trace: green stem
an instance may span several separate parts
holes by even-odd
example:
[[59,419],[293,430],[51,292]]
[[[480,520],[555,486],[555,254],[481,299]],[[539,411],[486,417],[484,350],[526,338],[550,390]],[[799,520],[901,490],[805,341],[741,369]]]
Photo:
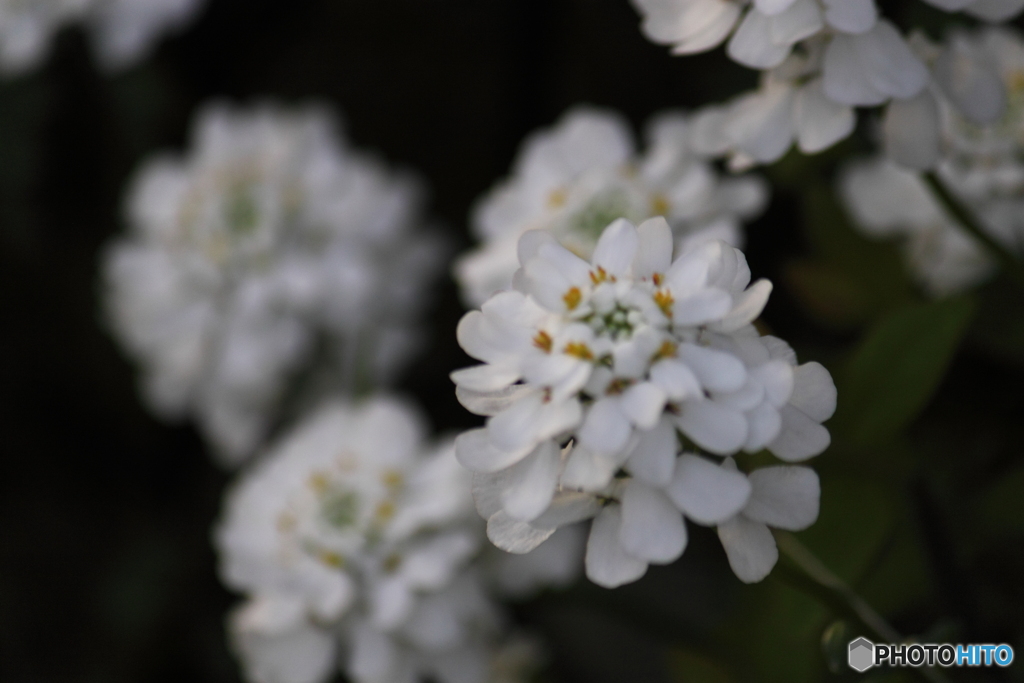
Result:
[[948,214],[1002,266],[1005,272],[1020,285],[1024,287],[1024,267],[1018,258],[1001,243],[992,237],[976,218],[973,212],[951,193],[940,178],[932,170],[923,174],[922,179]]
[[[792,564],[794,568],[789,578],[830,607],[857,620],[875,640],[886,643],[903,643],[904,638],[845,582],[828,569],[817,557],[790,533],[775,530],[775,540],[780,551]],[[916,667],[912,670],[931,683],[948,683],[948,679],[941,670],[933,667]]]

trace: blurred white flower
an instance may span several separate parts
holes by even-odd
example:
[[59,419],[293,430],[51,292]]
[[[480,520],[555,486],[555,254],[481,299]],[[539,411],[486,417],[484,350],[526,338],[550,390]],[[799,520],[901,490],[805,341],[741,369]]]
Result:
[[759,315],[772,288],[766,280],[752,284],[742,252],[721,242],[708,243],[672,259],[672,234],[666,221],[658,216],[636,227],[620,218],[602,233],[589,263],[572,254],[545,231],[527,232],[519,242],[521,268],[514,277],[515,290],[498,294],[461,320],[457,336],[465,351],[485,364],[453,372],[459,399],[470,411],[489,416],[486,427],[465,432],[455,442],[459,462],[477,474],[474,480],[476,508],[488,522],[488,537],[507,552],[528,553],[561,527],[596,515],[587,548],[587,576],[601,585],[614,586],[640,577],[650,562],[669,562],[678,557],[687,542],[682,514],[702,524],[720,523],[741,511],[751,490],[742,474],[725,471],[706,458],[679,451],[678,436],[717,456],[767,448],[785,461],[801,461],[823,452],[830,436],[821,424],[835,409],[835,388],[827,371],[815,362],[798,367],[792,349],[774,337],[760,337],[750,323]]
[[83,22],[92,35],[94,50],[101,66],[107,69],[119,69],[127,67],[143,58],[161,34],[181,28],[197,14],[206,0],[0,0],[0,70],[9,73],[19,73],[35,67],[44,59],[54,35],[64,26],[73,22]]
[[400,682],[430,676],[442,682],[468,683],[489,681],[502,619],[470,564],[482,538],[471,504],[469,475],[455,462],[450,441],[428,449],[423,444],[424,427],[417,413],[396,399],[374,398],[360,404],[329,403],[305,420],[240,478],[228,495],[223,518],[215,533],[223,581],[249,598],[231,617],[229,627],[248,679],[257,683],[321,683],[339,666],[357,683]]
[[[857,228],[873,238],[898,237],[904,239],[904,248],[910,271],[925,289],[935,297],[959,292],[978,284],[994,272],[994,263],[981,247],[942,208],[918,175],[881,157],[851,162],[841,173],[838,181],[839,193]],[[1020,249],[1024,233],[1024,202],[1018,201],[969,202],[982,226],[988,229],[992,236],[1013,249]]]
[[590,108],[577,108],[567,112],[553,128],[534,133],[523,145],[510,176],[484,196],[473,212],[473,230],[483,244],[456,261],[455,274],[466,302],[477,307],[495,292],[510,287],[512,275],[518,267],[516,246],[522,233],[534,229],[548,231],[574,253],[588,259],[602,230],[617,217],[637,222],[662,214],[672,227],[678,248],[690,248],[717,238],[739,247],[743,240],[739,222],[754,218],[765,207],[767,186],[757,177],[722,178],[707,160],[694,152],[695,139],[688,116],[674,112],[654,118],[648,128],[646,153],[637,155],[628,124],[614,113]]
[[390,171],[376,160],[344,148],[328,112],[313,108],[288,112],[269,105],[238,110],[212,104],[198,115],[191,150],[183,157],[164,156],[150,160],[139,171],[127,195],[128,236],[117,241],[107,253],[104,268],[107,312],[117,336],[141,366],[144,394],[155,411],[167,417],[194,416],[223,462],[238,463],[256,448],[275,419],[288,382],[316,353],[325,366],[337,367],[344,388],[387,382],[416,347],[420,335],[416,326],[427,283],[439,269],[444,251],[437,237],[418,229],[419,188],[410,176]]

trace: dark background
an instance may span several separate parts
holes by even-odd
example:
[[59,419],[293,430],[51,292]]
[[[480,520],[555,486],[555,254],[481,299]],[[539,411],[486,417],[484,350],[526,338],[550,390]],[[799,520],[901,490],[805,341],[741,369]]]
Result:
[[[160,424],[137,401],[133,370],[104,329],[98,310],[97,258],[104,245],[121,230],[120,206],[123,184],[142,158],[156,150],[184,148],[192,111],[211,97],[246,103],[268,98],[291,103],[326,101],[340,109],[352,142],[420,172],[432,187],[431,211],[467,246],[466,217],[473,200],[506,173],[522,136],[580,102],[615,107],[638,126],[660,109],[716,102],[756,83],[755,74],[732,64],[719,52],[682,59],[645,40],[627,0],[212,0],[198,22],[181,35],[165,41],[149,61],[113,78],[95,71],[85,37],[76,29],[62,30],[44,67],[0,86],[0,680],[21,683],[60,681],[234,681],[238,670],[224,643],[223,617],[235,598],[219,585],[209,538],[228,476],[212,465],[192,427]],[[818,548],[849,580],[858,575],[900,628],[916,633],[939,627],[984,643],[1020,639],[1021,522],[1012,519],[991,547],[973,541],[972,495],[1020,466],[1021,367],[1017,356],[982,340],[960,353],[938,396],[907,436],[878,448],[836,448],[821,459],[826,500],[839,522],[886,509],[894,520],[870,543],[823,518]],[[731,576],[714,535],[691,527],[691,547],[676,566],[655,569],[635,586],[610,593],[587,585],[518,607],[518,616],[551,643],[550,681],[756,680],[758,667],[744,664],[722,643],[747,642],[746,658],[772,659],[773,639],[752,643],[766,632],[794,630],[790,680],[830,679],[818,641],[833,616],[773,576],[764,587],[743,587]],[[841,253],[849,234],[818,239],[805,233],[812,188],[824,188],[838,155],[865,146],[871,123],[864,123],[859,138],[814,161],[789,158],[771,172],[779,187],[768,212],[750,228],[748,255],[755,273],[781,282],[765,315],[767,325],[834,370],[868,324],[888,309],[919,297],[902,278],[893,248],[855,243],[873,260],[865,291],[862,273],[822,296],[816,273],[827,266],[828,243]],[[455,401],[446,374],[467,361],[455,345],[453,329],[461,313],[453,283],[445,281],[436,300],[433,345],[403,385],[425,405],[439,430],[473,424]],[[908,578],[887,579],[888,566],[915,567]],[[890,595],[913,583],[909,602]],[[854,550],[865,562],[842,565]]]

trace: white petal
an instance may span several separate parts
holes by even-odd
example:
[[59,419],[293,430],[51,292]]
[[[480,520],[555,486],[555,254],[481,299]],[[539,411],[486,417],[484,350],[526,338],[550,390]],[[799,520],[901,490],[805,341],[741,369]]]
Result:
[[504,551],[516,554],[528,553],[546,540],[555,532],[555,528],[540,528],[532,525],[528,522],[512,519],[503,511],[498,511],[488,519],[486,532],[488,538],[495,546]]
[[533,449],[532,445],[512,451],[502,451],[495,448],[490,441],[486,427],[467,431],[457,437],[455,444],[456,457],[463,466],[474,472],[495,472],[506,468],[516,463],[528,454]]
[[860,61],[860,56],[855,36],[841,33],[834,36],[826,48],[823,66],[823,89],[826,96],[834,102],[847,105],[872,106],[883,103],[887,98],[886,93],[881,92],[873,85]]
[[771,18],[770,25],[771,38],[774,43],[779,44],[791,45],[803,39],[818,33],[824,26],[820,10],[814,0],[796,0],[787,10]]
[[670,563],[681,555],[687,542],[686,529],[680,512],[663,492],[634,480],[627,484],[622,496],[619,542],[631,555],[656,564]]
[[761,89],[738,98],[730,105],[724,128],[725,134],[734,142],[738,150],[763,163],[771,163],[781,158],[791,145],[794,134],[792,111],[795,89],[787,83],[771,83]]
[[323,683],[329,679],[336,664],[336,639],[330,631],[308,624],[300,624],[284,631],[265,631],[257,625],[247,623],[247,608],[233,614],[230,622],[232,640],[236,648],[247,679],[255,681],[271,681],[275,683]]
[[476,391],[460,386],[456,386],[456,396],[461,405],[474,414],[486,416],[492,416],[508,408],[512,403],[520,398],[527,392],[533,390],[529,387],[521,384],[515,384],[496,391]]
[[794,105],[798,147],[805,153],[816,153],[830,147],[837,142],[849,136],[855,127],[856,119],[852,108],[835,102],[825,96],[821,79],[816,79],[803,87],[798,91]]
[[550,232],[543,230],[529,230],[521,235],[517,244],[517,254],[520,265],[524,265],[534,257],[538,255],[542,246],[548,244],[556,244],[557,241]]
[[754,0],[754,6],[762,13],[769,16],[778,14],[788,9],[794,2],[794,0]]
[[650,370],[651,381],[663,389],[670,400],[677,401],[687,398],[702,396],[702,389],[699,381],[693,372],[684,364],[671,359],[664,359],[654,364]]
[[633,269],[634,276],[640,278],[649,278],[656,273],[664,275],[671,265],[673,245],[673,239],[671,229],[664,217],[658,216],[645,221],[638,226],[639,246],[634,260]]
[[765,395],[764,386],[749,374],[747,381],[738,391],[726,393],[714,392],[712,396],[716,404],[731,408],[740,412],[745,412],[751,410],[763,402]]
[[802,461],[819,454],[825,450],[830,444],[830,435],[827,429],[790,404],[780,410],[783,422],[781,434],[767,448],[782,460],[791,462]]
[[556,435],[578,424],[582,416],[582,408],[576,399],[565,401],[545,400],[543,392],[537,391],[516,400],[510,407],[488,419],[486,427],[491,444],[496,448],[505,452],[517,452],[523,448],[531,449],[537,442]]
[[972,122],[981,125],[988,125],[996,122],[1003,116],[1007,105],[1007,94],[1001,77],[996,68],[958,37],[952,37],[933,65],[933,74],[942,91],[965,117]]
[[704,386],[711,390],[724,392],[735,391],[743,386],[747,377],[746,369],[741,361],[732,354],[684,342],[678,349],[678,356],[693,372]]
[[625,390],[621,397],[620,404],[622,412],[640,429],[651,429],[657,422],[663,412],[667,396],[665,392],[654,384],[649,382],[638,382]]
[[560,465],[560,449],[553,441],[544,441],[530,455],[511,467],[506,474],[506,488],[501,495],[503,506],[507,514],[514,519],[529,521],[539,516],[549,506],[555,491]]
[[670,483],[674,471],[677,448],[677,441],[675,428],[668,416],[663,416],[654,428],[639,432],[639,439],[626,464],[626,469],[638,480],[656,486],[665,486]]
[[475,392],[489,392],[504,389],[519,379],[520,374],[518,370],[507,366],[491,364],[485,364],[466,368],[455,371],[450,374],[452,381],[459,386]]
[[769,402],[776,407],[781,407],[789,401],[792,395],[795,382],[794,374],[795,370],[789,363],[779,360],[772,360],[749,371],[764,388]]
[[757,583],[768,575],[778,559],[778,551],[773,537],[768,527],[761,523],[749,520],[742,515],[738,515],[732,519],[718,526],[718,534],[725,550],[731,567],[738,578],[745,583]]
[[699,32],[692,32],[673,46],[672,54],[676,55],[693,54],[712,49],[724,41],[732,30],[742,11],[737,3],[726,0],[713,3],[714,11],[708,13],[709,21],[703,26]]
[[767,402],[746,413],[748,425],[748,434],[747,439],[743,446],[744,451],[752,453],[761,450],[778,437],[782,427],[781,417],[777,409]]
[[838,30],[847,33],[858,34],[868,31],[876,24],[878,13],[874,0],[825,0],[825,18],[829,25]]
[[790,50],[790,44],[776,44],[771,41],[771,19],[756,9],[750,9],[727,45],[727,52],[730,58],[741,64],[752,68],[763,69],[774,68],[784,61]]
[[370,619],[374,626],[383,630],[390,630],[407,620],[414,606],[414,598],[410,586],[397,577],[391,577],[381,582],[368,591],[369,613]]
[[712,453],[723,455],[735,453],[743,446],[747,439],[748,433],[747,420],[741,412],[718,404],[713,401],[686,401],[683,405],[681,415],[676,418],[676,424],[683,433],[700,447]]
[[783,529],[795,531],[805,529],[816,521],[819,513],[820,485],[818,475],[811,468],[795,466],[774,466],[755,470],[748,477],[752,487],[752,494],[742,514],[750,519]]
[[563,491],[557,494],[548,510],[532,523],[539,528],[556,528],[581,521],[595,516],[601,511],[602,505],[593,494]]
[[905,99],[913,97],[920,93],[928,83],[929,75],[927,68],[914,54],[897,29],[888,20],[880,19],[869,32],[852,38],[855,43],[860,64],[873,88],[886,95],[900,99]]
[[576,444],[569,455],[561,479],[562,486],[571,489],[577,489],[585,491],[599,491],[607,486],[625,458],[621,455],[614,455],[595,451],[581,444]]
[[819,362],[808,362],[793,369],[793,390],[788,402],[815,421],[822,422],[830,418],[835,411],[837,399],[837,390],[830,374]]
[[938,106],[932,94],[926,90],[917,96],[907,100],[894,100],[887,106],[883,120],[882,127],[886,155],[901,166],[916,170],[928,170],[935,166],[940,156],[941,132]]
[[751,485],[744,474],[718,465],[704,458],[684,453],[678,460],[673,479],[666,491],[671,500],[690,518],[701,524],[717,524],[735,515],[746,505],[751,492]]
[[594,250],[592,262],[595,266],[603,267],[605,271],[611,275],[622,276],[628,272],[639,246],[639,238],[636,227],[626,220],[620,218],[605,228]]
[[648,563],[629,555],[618,541],[621,521],[621,514],[619,505],[606,506],[594,520],[588,541],[585,559],[586,574],[591,581],[606,588],[613,588],[635,581],[646,573]]
[[716,288],[706,288],[689,295],[676,298],[672,308],[672,322],[677,325],[694,326],[716,321],[727,315],[733,304],[732,298],[728,293]]
[[628,419],[621,407],[619,397],[604,397],[594,403],[588,410],[581,426],[577,431],[579,443],[593,451],[603,453],[618,453],[625,447],[632,432],[632,428]]

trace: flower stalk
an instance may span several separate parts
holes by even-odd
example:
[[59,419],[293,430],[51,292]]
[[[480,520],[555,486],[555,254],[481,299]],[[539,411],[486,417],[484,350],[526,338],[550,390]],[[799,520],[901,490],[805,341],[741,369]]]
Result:
[[[846,583],[829,569],[805,546],[792,533],[775,530],[774,535],[779,552],[788,559],[789,563],[779,567],[784,578],[833,609],[857,620],[873,639],[888,643],[903,643],[906,639]],[[922,666],[912,669],[930,683],[949,683],[949,680],[939,668]]]
[[991,236],[977,220],[973,212],[954,196],[933,170],[922,174],[922,179],[937,200],[962,229],[967,233],[1002,266],[1004,272],[1019,285],[1024,287],[1024,266],[1019,259],[1002,244]]

